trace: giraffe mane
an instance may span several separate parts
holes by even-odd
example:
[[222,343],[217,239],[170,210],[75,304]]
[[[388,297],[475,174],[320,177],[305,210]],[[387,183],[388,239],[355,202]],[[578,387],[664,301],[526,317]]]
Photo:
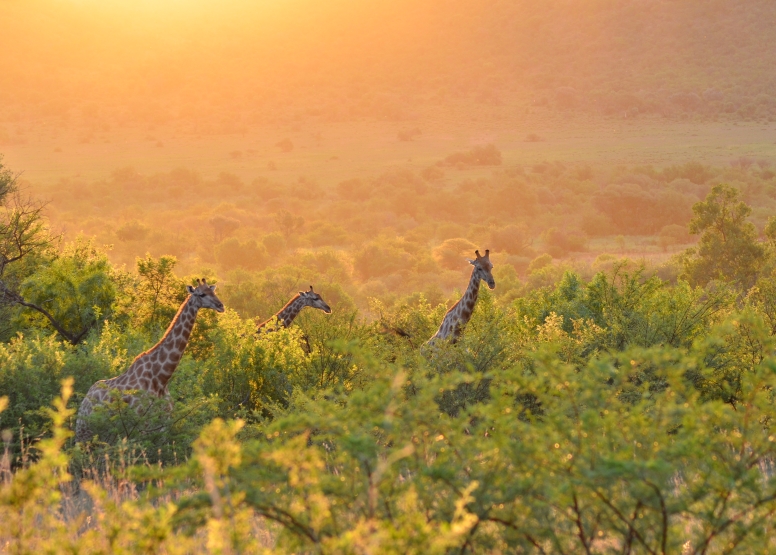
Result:
[[188,305],[190,301],[190,296],[181,305],[162,336],[157,343],[145,351],[140,353],[135,357],[130,365],[130,367],[140,358],[145,356],[153,352],[160,347],[163,342],[179,319],[182,312]]
[[260,328],[269,323],[279,315],[293,304],[297,299],[302,298],[298,293],[292,297],[285,305],[274,314],[267,319],[260,323],[258,327]]

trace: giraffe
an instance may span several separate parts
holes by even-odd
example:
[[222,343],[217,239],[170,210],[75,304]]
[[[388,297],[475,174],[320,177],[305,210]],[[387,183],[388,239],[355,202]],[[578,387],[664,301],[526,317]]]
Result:
[[189,295],[180,307],[165,333],[156,345],[137,356],[127,370],[122,374],[113,378],[96,382],[88,391],[79,408],[76,426],[76,442],[88,441],[91,437],[89,427],[86,419],[97,405],[103,404],[110,398],[112,389],[127,393],[121,397],[131,408],[137,409],[140,398],[132,390],[144,390],[154,397],[166,399],[171,410],[172,406],[167,387],[168,382],[179,363],[189,339],[199,309],[204,308],[215,310],[220,313],[224,312],[224,304],[215,296],[216,285],[208,285],[203,277],[196,287],[186,286]]
[[489,259],[489,249],[485,250],[485,255],[481,256],[478,250],[475,251],[476,259],[468,261],[474,268],[472,272],[468,287],[460,300],[448,310],[437,332],[426,344],[433,345],[436,341],[450,338],[454,344],[462,333],[463,328],[470,319],[479,293],[480,281],[484,280],[490,289],[495,289],[495,281],[491,273],[493,266]]
[[293,321],[303,308],[308,306],[322,310],[325,314],[331,314],[332,310],[323,300],[320,295],[314,292],[312,284],[309,291],[301,291],[290,300],[281,310],[258,326],[258,331],[265,329],[268,331],[273,331],[277,328],[271,324],[276,321],[283,327],[289,327]]

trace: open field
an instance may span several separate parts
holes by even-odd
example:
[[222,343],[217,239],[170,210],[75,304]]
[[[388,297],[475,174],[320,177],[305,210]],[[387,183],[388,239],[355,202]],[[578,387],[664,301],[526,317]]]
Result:
[[[132,167],[142,173],[162,172],[177,168],[190,168],[209,178],[226,171],[249,181],[261,175],[284,181],[306,176],[329,186],[348,178],[369,176],[395,166],[419,171],[452,153],[492,142],[501,150],[505,165],[529,165],[546,161],[581,163],[663,166],[693,160],[713,166],[727,165],[731,159],[744,156],[776,162],[776,123],[732,122],[678,122],[656,118],[631,119],[549,114],[520,114],[504,120],[500,115],[463,109],[396,122],[372,121],[335,123],[323,123],[310,119],[297,124],[254,129],[243,134],[193,136],[166,128],[132,127],[120,131],[97,133],[86,144],[75,134],[60,133],[53,137],[31,125],[23,143],[2,146],[7,166],[24,171],[24,178],[33,184],[54,182],[64,177],[104,178],[117,168]],[[398,140],[398,132],[417,128],[421,132],[408,141]],[[293,142],[293,151],[283,152],[276,144],[287,137]],[[479,174],[489,170],[469,169],[461,175]],[[542,140],[532,143],[525,139],[533,133]],[[267,169],[272,161],[277,170]]]

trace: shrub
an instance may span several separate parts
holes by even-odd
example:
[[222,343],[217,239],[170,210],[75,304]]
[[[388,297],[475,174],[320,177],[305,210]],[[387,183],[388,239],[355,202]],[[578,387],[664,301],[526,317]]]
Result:
[[125,223],[117,229],[116,234],[120,241],[139,241],[145,239],[148,235],[150,231],[149,227],[136,220],[132,220]]
[[373,278],[378,278],[402,271],[409,271],[412,267],[412,262],[409,254],[400,248],[385,241],[375,241],[367,244],[354,255],[354,270],[360,278],[366,281]]
[[264,236],[262,239],[262,243],[270,256],[277,257],[282,254],[286,247],[286,241],[283,235],[277,231]]
[[529,251],[532,240],[528,232],[527,225],[510,224],[500,228],[493,229],[490,234],[490,248],[496,252],[504,252],[517,255],[526,253]]
[[552,264],[553,258],[551,255],[545,253],[539,256],[532,260],[528,266],[527,270],[529,274],[533,273],[546,267]]
[[217,244],[233,233],[241,226],[241,222],[234,218],[224,216],[219,214],[212,217],[207,221],[213,229],[214,240]]
[[412,140],[423,133],[421,131],[419,128],[415,127],[416,128],[400,130],[397,134],[397,137],[399,141],[407,142]]
[[[102,319],[110,315],[117,292],[112,270],[106,254],[96,249],[90,241],[80,240],[67,246],[59,256],[39,268],[22,283],[20,291],[27,302],[45,308],[57,324],[57,330],[72,343],[78,343],[92,327],[99,325]],[[26,311],[24,315],[29,321],[50,329],[54,324],[50,319],[42,317],[39,312]]]
[[285,153],[290,152],[294,149],[294,145],[292,141],[288,138],[284,138],[284,139],[278,142],[275,146]]
[[465,167],[468,166],[482,166],[501,165],[502,161],[501,152],[492,144],[484,146],[478,146],[466,152],[460,152],[449,155],[438,165],[445,166]]
[[247,269],[258,269],[262,267],[266,264],[268,256],[267,250],[263,244],[259,244],[254,240],[250,240],[246,242],[241,242],[235,238],[229,238],[216,246],[215,251],[216,260],[224,269],[229,269],[241,267]]
[[340,182],[336,188],[340,196],[349,200],[356,201],[363,201],[369,198],[373,188],[366,182],[360,179],[355,178]]
[[452,270],[460,270],[465,268],[466,260],[472,258],[474,251],[478,249],[478,246],[464,238],[454,238],[445,240],[442,244],[434,248],[432,252],[434,258],[441,267]]
[[443,170],[436,166],[429,166],[421,171],[421,177],[427,181],[432,182],[437,182],[444,178],[445,174]]
[[570,232],[562,231],[553,227],[546,230],[543,234],[543,240],[553,256],[557,258],[561,257],[568,252],[577,252],[586,250],[587,238],[580,232]]

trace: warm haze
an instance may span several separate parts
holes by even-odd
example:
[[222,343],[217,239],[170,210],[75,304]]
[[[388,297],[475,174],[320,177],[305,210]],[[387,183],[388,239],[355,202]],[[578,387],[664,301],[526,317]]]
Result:
[[[775,502],[772,376],[776,306],[776,4],[772,0],[0,0],[0,429],[6,449],[0,467],[0,550],[52,551],[358,553],[761,553],[773,550]],[[82,406],[79,441],[68,438]],[[57,414],[44,411],[62,394]]]

